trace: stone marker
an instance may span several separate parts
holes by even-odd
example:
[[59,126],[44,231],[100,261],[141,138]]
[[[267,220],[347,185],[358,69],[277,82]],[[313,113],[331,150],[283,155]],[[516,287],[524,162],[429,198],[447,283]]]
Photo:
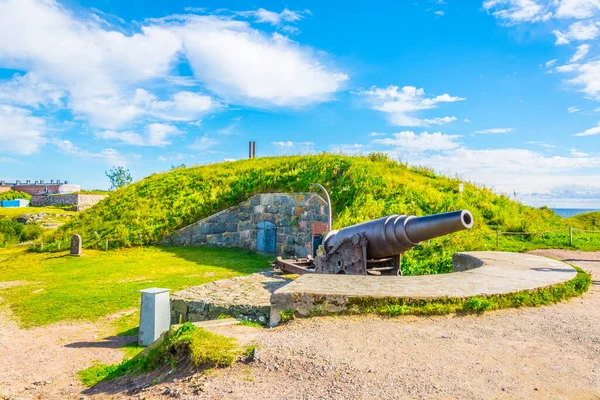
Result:
[[156,288],[148,288],[150,289],[140,290],[142,294],[141,303],[140,321],[138,343],[141,346],[148,346],[161,336],[161,334],[170,329],[170,304],[169,293],[170,289]]
[[80,235],[76,234],[74,235],[73,235],[71,239],[70,250],[70,255],[73,256],[81,256],[82,254],[82,240]]

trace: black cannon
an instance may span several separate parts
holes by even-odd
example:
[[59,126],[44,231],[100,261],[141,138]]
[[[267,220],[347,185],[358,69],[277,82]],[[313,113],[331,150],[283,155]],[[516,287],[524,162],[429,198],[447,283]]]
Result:
[[331,231],[324,238],[322,247],[314,259],[310,258],[297,260],[284,260],[278,257],[277,264],[281,269],[293,273],[315,273],[368,275],[400,275],[400,255],[409,250],[423,241],[473,227],[473,216],[468,210],[457,211],[420,217],[401,215],[394,215],[347,227],[337,231]]

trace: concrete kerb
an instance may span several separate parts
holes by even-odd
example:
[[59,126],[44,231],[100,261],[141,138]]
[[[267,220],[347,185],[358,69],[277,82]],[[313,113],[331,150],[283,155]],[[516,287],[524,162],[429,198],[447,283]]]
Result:
[[317,307],[327,313],[344,312],[352,299],[366,298],[381,299],[385,298],[415,300],[439,300],[452,298],[463,299],[479,296],[502,295],[551,287],[569,281],[577,276],[577,271],[568,264],[543,257],[526,254],[503,252],[468,252],[454,254],[453,267],[454,273],[437,275],[386,277],[370,276],[311,274],[302,275],[291,283],[275,291],[271,297],[270,326],[275,326],[281,321],[281,311],[293,310],[297,315],[307,316]]

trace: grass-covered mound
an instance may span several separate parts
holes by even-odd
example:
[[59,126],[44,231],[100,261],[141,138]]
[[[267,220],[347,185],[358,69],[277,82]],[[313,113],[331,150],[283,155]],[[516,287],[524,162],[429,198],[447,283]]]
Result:
[[[436,175],[431,169],[409,167],[379,154],[361,157],[324,154],[309,156],[271,157],[176,169],[169,172],[154,174],[136,183],[116,191],[107,199],[81,214],[60,228],[53,237],[55,243],[45,247],[50,250],[57,247],[56,240],[67,241],[73,233],[81,234],[86,247],[104,248],[106,239],[110,239],[111,247],[126,247],[153,243],[178,229],[226,208],[233,206],[257,193],[309,191],[309,183],[316,182],[328,187],[333,205],[334,229],[391,214],[424,215],[468,208],[474,215],[475,225],[469,234],[497,230],[513,232],[533,231],[537,232],[567,228],[567,222],[548,209],[537,209],[520,204],[489,189],[450,177]],[[403,273],[434,273],[451,271],[450,255],[457,250],[495,249],[495,237],[471,237],[463,238],[450,237],[432,241],[431,246],[423,246],[406,254],[403,258]],[[563,247],[568,245],[568,232],[545,235],[500,237],[502,250],[518,250],[543,247]],[[586,238],[576,244],[582,248],[594,248],[600,244],[600,239]],[[462,197],[458,190],[460,182],[465,184]]]
[[22,199],[31,200],[31,195],[27,193],[18,191],[10,190],[9,191],[3,192],[0,193],[0,201],[9,200]]
[[158,370],[163,367],[174,369],[182,364],[191,363],[193,367],[203,369],[228,367],[238,359],[251,355],[253,347],[241,348],[236,339],[227,337],[207,331],[188,322],[182,325],[176,330],[169,332],[162,341],[148,351],[137,356],[114,365],[95,364],[88,368],[78,373],[81,380],[86,386],[92,386],[100,382],[114,379],[123,376],[128,376],[146,373]]
[[[600,212],[589,212],[574,216],[568,219],[569,224],[574,227],[581,229],[590,230],[595,230],[600,232]],[[595,226],[593,223],[595,219]]]

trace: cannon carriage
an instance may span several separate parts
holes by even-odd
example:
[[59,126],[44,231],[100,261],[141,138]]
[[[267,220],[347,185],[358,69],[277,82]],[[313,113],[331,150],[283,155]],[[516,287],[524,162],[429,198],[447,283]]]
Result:
[[314,258],[310,257],[303,259],[287,259],[277,258],[277,266],[283,271],[300,274],[311,273],[364,275],[401,275],[400,262],[400,255],[424,241],[473,227],[473,215],[467,210],[457,211],[420,217],[401,215],[393,215],[346,227],[337,231],[331,231],[324,237],[322,245]]

